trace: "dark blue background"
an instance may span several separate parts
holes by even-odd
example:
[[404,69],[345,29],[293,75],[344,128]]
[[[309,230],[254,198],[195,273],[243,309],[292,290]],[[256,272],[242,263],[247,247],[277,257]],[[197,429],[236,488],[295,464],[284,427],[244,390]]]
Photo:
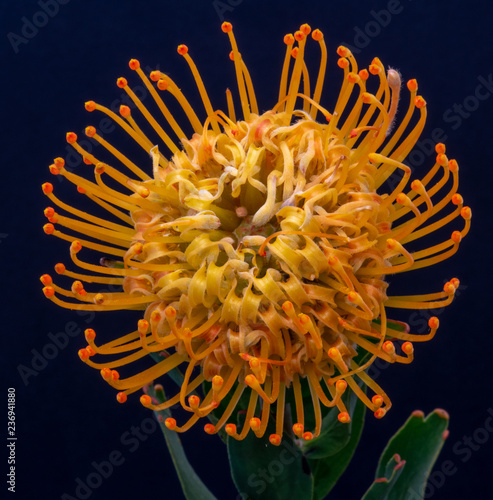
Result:
[[[452,460],[454,473],[446,477],[437,472],[427,499],[487,498],[491,469],[492,439],[471,449],[463,440],[483,426],[493,405],[490,364],[492,341],[490,313],[491,287],[491,124],[493,97],[486,97],[469,116],[453,121],[454,105],[461,105],[493,71],[490,4],[461,1],[433,2],[421,0],[338,2],[306,0],[302,2],[243,0],[218,2],[204,1],[64,1],[57,14],[15,48],[6,34],[21,35],[26,21],[39,20],[42,1],[3,0],[0,7],[2,107],[0,256],[2,265],[2,390],[6,408],[6,387],[17,388],[17,498],[59,499],[64,492],[75,497],[76,478],[83,480],[94,470],[91,463],[105,461],[114,450],[122,452],[124,461],[89,498],[96,500],[126,497],[180,499],[182,494],[159,429],[131,444],[125,441],[126,432],[143,423],[149,431],[149,414],[134,397],[124,407],[115,402],[114,391],[101,381],[99,374],[80,363],[76,352],[85,345],[82,335],[69,340],[68,345],[25,383],[19,375],[19,365],[31,366],[34,350],[39,352],[73,320],[83,329],[89,319],[58,308],[44,299],[38,277],[60,260],[68,262],[68,245],[43,234],[45,199],[39,185],[52,179],[47,168],[54,157],[65,154],[65,132],[79,132],[96,120],[82,108],[89,98],[108,105],[122,93],[114,84],[117,77],[135,78],[127,64],[131,56],[169,73],[188,95],[196,94],[186,64],[176,52],[178,43],[186,43],[199,67],[213,102],[224,108],[224,88],[235,89],[227,39],[221,31],[221,6],[236,5],[223,14],[234,23],[236,36],[255,83],[261,107],[268,109],[275,101],[284,51],[282,36],[305,22],[324,31],[330,54],[328,91],[337,89],[340,79],[334,51],[341,42],[362,48],[356,58],[363,67],[375,56],[401,71],[405,79],[416,77],[428,105],[429,119],[423,138],[437,128],[444,130],[449,155],[460,161],[461,192],[473,211],[473,229],[454,258],[425,272],[399,276],[394,290],[415,293],[435,291],[454,275],[461,279],[460,296],[440,317],[441,327],[433,342],[416,346],[416,361],[410,365],[385,368],[378,380],[393,399],[394,409],[380,422],[370,416],[354,460],[336,488],[332,499],[359,499],[371,482],[384,444],[415,408],[428,412],[439,406],[450,412],[450,435],[436,464],[439,471],[446,460]],[[236,498],[223,446],[198,429],[182,436],[190,461],[219,500]],[[89,322],[91,327],[118,335],[133,330],[135,316],[106,313]],[[374,13],[390,7],[400,10],[375,31]],[[430,156],[423,165],[415,165],[415,174],[422,177],[434,160]],[[3,479],[8,466],[1,465]],[[5,447],[0,462],[6,463]]]

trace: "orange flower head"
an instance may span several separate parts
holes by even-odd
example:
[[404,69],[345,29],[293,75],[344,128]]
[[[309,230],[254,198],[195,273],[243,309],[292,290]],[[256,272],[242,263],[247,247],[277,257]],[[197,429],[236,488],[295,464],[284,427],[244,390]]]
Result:
[[[336,104],[330,109],[321,103],[328,56],[322,32],[306,25],[285,37],[286,51],[276,105],[261,114],[247,67],[238,49],[230,22],[221,26],[230,39],[242,118],[238,118],[231,91],[226,90],[227,112],[214,108],[188,47],[180,44],[178,51],[191,69],[206,112],[203,122],[172,78],[155,70],[148,78],[135,58],[129,63],[156,103],[153,115],[122,77],[117,81],[134,105],[120,107],[120,115],[90,100],[84,107],[107,115],[127,136],[150,155],[148,165],[135,163],[103,137],[94,126],[85,130],[97,146],[94,154],[81,147],[74,132],[67,133],[67,141],[94,170],[93,178],[70,171],[58,157],[49,170],[70,180],[80,192],[109,213],[106,219],[68,205],[55,196],[52,184],[43,184],[43,191],[50,200],[44,231],[70,242],[70,258],[80,272],[58,262],[55,272],[74,282],[62,289],[48,274],[42,277],[46,298],[65,308],[96,311],[135,309],[145,311],[132,331],[99,346],[94,329],[86,330],[87,347],[78,352],[82,362],[100,370],[104,380],[118,391],[117,400],[123,404],[128,396],[170,372],[182,379],[180,391],[161,403],[145,394],[139,399],[144,406],[159,411],[178,404],[191,415],[188,420],[168,418],[165,426],[181,433],[214,410],[214,423],[207,423],[204,430],[211,435],[222,429],[235,439],[243,439],[250,430],[262,438],[272,418],[271,444],[281,444],[286,408],[292,408],[293,434],[306,441],[319,436],[324,408],[337,407],[340,423],[351,421],[344,393],[351,390],[381,419],[392,405],[388,396],[365,371],[377,357],[391,363],[411,363],[414,343],[432,339],[438,327],[438,318],[430,318],[428,334],[411,334],[406,324],[387,320],[387,308],[420,309],[440,308],[449,305],[460,282],[454,278],[436,293],[388,297],[386,276],[434,265],[454,254],[470,226],[471,212],[458,193],[458,162],[447,158],[444,144],[436,144],[436,162],[421,180],[411,180],[411,168],[402,163],[423,131],[427,107],[414,79],[407,83],[407,110],[399,122],[396,117],[402,78],[375,58],[367,69],[360,70],[349,48],[337,48],[343,78]],[[306,44],[318,45],[321,57],[313,89],[304,59]],[[443,232],[457,217],[463,220],[462,229],[456,229],[438,243],[426,244],[426,236]],[[159,355],[159,362],[142,371],[122,375],[138,360],[150,354]],[[194,132],[189,139],[168,107],[170,103],[181,108]],[[98,265],[81,258],[89,250],[106,255]],[[305,429],[305,412],[313,414],[314,428]],[[245,419],[238,422],[235,411],[242,400]],[[121,291],[108,293],[97,289],[117,284]]]

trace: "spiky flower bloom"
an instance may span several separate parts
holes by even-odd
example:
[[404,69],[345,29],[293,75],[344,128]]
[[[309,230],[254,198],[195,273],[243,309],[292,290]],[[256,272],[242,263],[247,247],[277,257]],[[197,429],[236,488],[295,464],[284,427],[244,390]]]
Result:
[[[154,146],[156,139],[137,124],[128,106],[120,107],[120,115],[91,101],[85,109],[104,113],[150,155],[149,168],[135,164],[90,126],[85,133],[114,156],[109,164],[80,146],[73,132],[66,138],[88,165],[94,165],[94,181],[69,171],[59,157],[49,169],[74,183],[80,192],[108,211],[109,220],[78,210],[57,199],[49,182],[42,190],[67,216],[47,207],[45,232],[71,242],[70,255],[74,264],[89,274],[70,271],[58,263],[55,271],[75,280],[69,290],[57,286],[49,275],[42,276],[45,295],[58,305],[72,309],[99,311],[138,309],[146,311],[132,332],[97,346],[93,329],[86,330],[87,347],[78,352],[82,360],[101,371],[103,378],[117,390],[120,403],[158,378],[182,367],[182,384],[177,394],[160,404],[145,393],[140,399],[143,405],[158,411],[179,404],[192,415],[180,425],[171,417],[165,425],[181,433],[217,408],[215,421],[204,426],[211,435],[224,427],[229,435],[242,440],[251,429],[259,437],[265,434],[270,418],[276,422],[269,441],[279,445],[283,434],[286,402],[290,397],[294,435],[308,440],[320,433],[323,407],[337,407],[341,423],[351,419],[341,397],[348,387],[380,418],[391,408],[389,397],[365,371],[377,357],[391,363],[409,363],[413,358],[413,342],[432,339],[439,324],[434,316],[425,335],[412,334],[400,323],[387,320],[386,308],[425,309],[447,306],[459,284],[454,277],[438,293],[388,297],[385,276],[433,265],[453,255],[469,229],[471,213],[458,193],[458,165],[446,157],[444,144],[436,144],[436,162],[423,179],[410,182],[411,169],[402,163],[416,142],[425,124],[426,106],[414,80],[408,81],[408,109],[400,123],[394,123],[402,80],[395,70],[386,71],[378,58],[360,72],[349,49],[338,47],[338,65],[345,75],[336,104],[331,112],[320,102],[328,57],[322,33],[305,25],[283,40],[287,46],[277,105],[260,114],[249,73],[236,45],[230,23],[221,25],[230,38],[243,119],[237,120],[231,93],[227,90],[227,113],[213,108],[197,69],[184,44],[177,47],[193,73],[207,116],[203,124],[173,79],[155,70],[147,78],[136,59],[130,62],[165,118],[161,126],[122,77],[117,81],[164,146]],[[321,58],[313,92],[303,54],[309,33],[320,47]],[[151,82],[182,108],[195,132],[189,140]],[[159,363],[125,378],[116,370],[152,353],[161,353]],[[461,215],[465,222],[463,229],[452,232],[443,242],[427,246],[424,239]],[[244,392],[248,401],[243,426],[238,432],[233,413]],[[97,265],[78,258],[82,248],[112,256]],[[89,291],[97,284],[119,284],[123,291],[111,293]],[[314,428],[304,429],[306,411],[314,418]],[[312,396],[307,409],[302,388],[307,385]],[[365,362],[356,363],[356,355],[364,351],[369,354]],[[94,355],[110,356],[111,361],[93,362]]]

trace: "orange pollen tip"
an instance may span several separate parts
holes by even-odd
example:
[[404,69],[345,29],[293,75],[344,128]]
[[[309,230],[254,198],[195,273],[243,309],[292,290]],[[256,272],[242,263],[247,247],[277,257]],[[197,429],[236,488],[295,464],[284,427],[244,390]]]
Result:
[[139,333],[145,334],[147,331],[149,327],[149,323],[147,320],[143,319],[142,319],[138,321],[138,329]]
[[345,391],[347,387],[347,383],[346,381],[341,379],[342,380],[338,380],[335,385],[336,386],[336,390],[341,393]]
[[250,419],[249,424],[253,431],[257,431],[260,429],[261,423],[260,419],[256,417],[254,417]]
[[165,425],[169,430],[173,430],[175,429],[177,424],[176,425],[176,420],[173,418],[167,418],[165,421]]
[[77,280],[76,282],[75,280],[71,287],[71,291],[75,294],[79,294],[80,292],[84,290],[84,288],[82,282]]
[[80,349],[78,352],[79,357],[82,361],[86,361],[90,356],[89,357],[89,352],[85,349]]
[[338,416],[338,420],[342,423],[349,423],[351,419],[350,418],[349,414],[346,412],[340,412]]
[[452,241],[456,242],[454,243],[458,243],[461,241],[462,237],[460,231],[454,231],[451,236]]
[[343,69],[349,66],[349,61],[345,58],[339,58],[337,62],[338,66],[342,69]]
[[417,81],[416,79],[412,79],[407,82],[407,86],[409,91],[413,92],[417,91],[418,87]]
[[458,164],[456,160],[452,159],[448,161],[448,167],[450,172],[456,172],[458,169]]
[[455,288],[452,283],[448,282],[444,285],[443,289],[445,293],[450,294],[454,294],[456,289]]
[[403,352],[407,355],[411,355],[414,351],[414,348],[412,343],[410,342],[406,342],[402,344],[401,348]]
[[291,55],[295,60],[298,54],[299,50],[299,49],[300,48],[297,47],[293,48],[291,52]]
[[463,207],[461,210],[461,216],[466,220],[467,220],[471,219],[472,215],[472,212],[470,208],[468,207]]
[[305,23],[300,26],[300,31],[302,31],[306,37],[307,36],[311,33],[311,27],[307,24]]
[[414,180],[411,184],[411,189],[414,191],[419,191],[423,186],[420,180]]
[[378,408],[374,413],[375,418],[380,419],[384,417],[386,413],[386,410],[382,408]]
[[164,91],[166,90],[168,86],[168,82],[166,80],[162,79],[161,79],[157,82],[157,86],[159,90]]
[[93,126],[89,126],[85,128],[85,132],[86,136],[90,137],[94,137],[95,134],[96,136],[96,128]]
[[155,82],[157,82],[161,77],[161,72],[157,70],[150,72],[150,79]]
[[130,69],[135,70],[139,68],[140,68],[140,62],[136,59],[132,59],[129,61],[129,65]]
[[305,34],[301,31],[299,30],[295,32],[294,35],[295,40],[297,40],[299,42],[305,39]]
[[442,143],[437,143],[435,147],[435,150],[437,154],[444,154],[446,150],[446,149],[445,145]]
[[236,435],[236,425],[230,423],[225,426],[225,430],[228,435],[233,436],[235,433]]
[[339,46],[336,51],[339,56],[342,57],[347,57],[349,54],[349,50],[348,48],[343,46]]
[[120,377],[119,372],[115,370],[111,370],[111,379],[114,381],[118,380]]
[[57,263],[54,267],[54,268],[57,273],[57,274],[61,274],[65,273],[66,269],[65,265],[62,263]]
[[389,341],[387,341],[382,345],[382,349],[387,353],[390,354],[394,354],[395,352],[395,348],[393,342]]
[[95,331],[92,329],[86,329],[84,333],[85,335],[86,340],[89,342],[93,341],[95,339],[96,335]]
[[397,241],[394,239],[387,239],[386,242],[387,248],[391,249],[395,249],[397,246]]
[[290,301],[286,301],[282,304],[282,308],[284,312],[291,311],[289,310],[293,310],[293,305]]
[[141,396],[140,399],[141,404],[146,407],[150,406],[152,402],[151,397],[148,395],[145,394]]
[[323,38],[323,34],[319,29],[316,29],[312,32],[312,36],[313,40],[318,41],[322,40]]
[[102,293],[98,293],[94,295],[93,302],[98,305],[99,305],[103,304],[105,299],[103,294]]
[[230,51],[229,56],[230,60],[233,61],[234,61],[234,52],[232,51]]
[[226,33],[230,32],[233,28],[232,24],[229,22],[223,22],[221,26],[221,28],[224,33]]
[[151,314],[150,318],[151,322],[156,322],[160,321],[161,317],[160,311],[154,310]]
[[255,369],[259,368],[260,366],[260,361],[257,359],[259,358],[251,357],[250,356],[249,363],[250,368]]
[[177,47],[177,51],[180,55],[184,55],[188,53],[188,47],[186,45],[182,44],[181,44]]
[[359,82],[360,81],[360,77],[358,74],[351,72],[350,71],[347,78],[350,83],[355,84]]
[[437,317],[431,317],[428,322],[428,326],[433,329],[437,329],[439,326],[439,321]]
[[117,85],[119,88],[123,88],[127,86],[128,84],[127,80],[123,77],[121,77],[117,79]]
[[359,295],[357,292],[351,291],[350,291],[347,296],[348,300],[353,303],[359,300]]
[[43,226],[43,228],[44,232],[49,235],[53,234],[55,230],[54,226],[52,223],[48,223]]
[[65,164],[65,160],[63,158],[59,157],[58,157],[54,159],[54,161],[55,165],[59,168],[63,168]]
[[463,198],[460,194],[456,193],[452,196],[452,203],[455,205],[459,205],[463,203]]
[[442,166],[447,166],[448,162],[447,156],[444,154],[438,154],[436,160],[437,163]]
[[193,408],[198,408],[198,407],[200,403],[200,399],[199,397],[195,395],[191,395],[188,399],[189,405]]
[[208,434],[214,434],[215,432],[215,426],[213,424],[209,423],[204,426],[204,431]]
[[381,68],[379,65],[375,64],[370,64],[369,68],[369,72],[373,75],[376,75],[380,73],[381,69]]
[[361,70],[360,70],[358,74],[362,80],[367,80],[369,78],[369,74],[367,70],[365,69]]
[[245,382],[248,386],[257,385],[258,381],[254,374],[250,374],[245,377]]
[[116,397],[117,401],[120,403],[125,403],[127,400],[127,395],[123,392],[119,392]]
[[78,241],[73,241],[70,247],[71,252],[78,253],[82,248],[82,244]]
[[299,423],[295,423],[293,426],[293,431],[296,436],[301,437],[302,437],[304,429],[304,428],[303,424]]
[[328,356],[332,359],[337,359],[341,357],[340,351],[335,347],[333,347],[328,350]]
[[44,215],[48,218],[56,216],[55,215],[55,210],[51,207],[47,207],[44,211]]
[[72,132],[68,132],[66,135],[66,139],[69,144],[72,144],[76,142],[77,140],[77,136],[76,134]]
[[213,377],[212,382],[213,389],[217,389],[216,390],[220,389],[223,385],[224,381],[223,377],[217,375]]
[[104,173],[105,171],[105,164],[100,162],[98,162],[95,167],[95,172],[100,175]]
[[281,436],[277,434],[271,434],[269,437],[269,441],[272,445],[277,446],[279,446],[281,442]]
[[306,432],[304,432],[302,436],[305,441],[309,441],[313,439],[313,433],[308,431]]
[[96,103],[93,101],[87,101],[85,104],[85,109],[90,112],[94,111],[96,108]]
[[46,286],[42,289],[44,294],[47,298],[50,298],[54,296],[55,295],[55,291],[53,287],[49,286]]
[[291,34],[286,34],[283,40],[286,45],[292,45],[294,42],[294,36]]
[[420,109],[426,106],[426,101],[421,96],[417,96],[415,99],[415,104],[418,109]]
[[111,378],[111,369],[107,368],[102,368],[104,369],[101,369],[100,373],[103,379],[108,380]]
[[[176,316],[176,311],[172,306],[168,306],[164,311],[167,318],[175,318]],[[159,311],[154,311],[157,312]]]
[[460,280],[457,278],[453,278],[450,280],[450,284],[451,282],[455,288],[458,289],[458,288],[460,284]]
[[119,109],[119,112],[122,117],[126,118],[130,116],[131,112],[130,108],[129,107],[125,105],[121,105]]
[[408,199],[408,197],[403,193],[399,193],[396,198],[396,202],[402,205],[404,205],[407,203]]
[[82,194],[85,194],[86,192],[87,191],[83,188],[79,186],[77,186],[77,191]]
[[54,175],[58,175],[60,172],[58,168],[53,164],[49,166],[50,173]]
[[367,92],[363,92],[365,93],[361,94],[361,98],[365,104],[367,104],[371,103],[373,95]]
[[380,395],[374,395],[371,400],[374,405],[380,407],[383,403],[383,397]]

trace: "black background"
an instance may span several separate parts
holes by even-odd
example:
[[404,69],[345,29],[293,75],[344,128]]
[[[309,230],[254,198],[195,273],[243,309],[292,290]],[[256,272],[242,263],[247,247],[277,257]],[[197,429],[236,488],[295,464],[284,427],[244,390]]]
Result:
[[[382,369],[378,381],[392,398],[394,408],[381,422],[370,415],[356,456],[330,498],[359,499],[373,479],[379,455],[389,438],[415,408],[428,413],[438,406],[450,412],[450,435],[439,457],[427,499],[487,498],[492,448],[491,432],[481,431],[493,409],[490,368],[492,337],[490,314],[491,286],[491,119],[493,87],[482,91],[481,102],[473,97],[483,78],[492,81],[491,5],[461,1],[433,2],[421,0],[340,2],[307,0],[300,2],[247,0],[213,1],[126,1],[66,0],[44,26],[26,32],[26,22],[43,23],[41,1],[2,0],[0,7],[1,39],[1,232],[2,296],[1,361],[5,412],[7,387],[17,388],[17,443],[16,466],[18,498],[60,499],[64,493],[75,496],[76,478],[84,479],[115,450],[122,452],[123,462],[91,495],[90,499],[145,498],[179,499],[183,497],[159,429],[129,444],[125,439],[132,426],[152,429],[148,412],[133,397],[124,407],[115,402],[114,390],[102,382],[98,373],[80,363],[76,352],[85,345],[82,334],[73,338],[45,365],[23,380],[18,369],[31,366],[35,355],[73,320],[82,329],[90,326],[117,336],[133,329],[135,315],[103,313],[94,320],[60,309],[44,299],[38,278],[60,260],[68,262],[68,245],[43,234],[45,199],[40,188],[41,182],[54,181],[47,168],[54,157],[65,154],[65,133],[70,130],[80,133],[96,119],[85,111],[82,104],[89,99],[108,105],[122,93],[114,84],[118,76],[135,77],[127,67],[130,57],[169,73],[188,96],[197,94],[187,66],[176,52],[176,45],[186,42],[201,72],[213,103],[224,108],[224,88],[236,89],[226,36],[219,30],[222,17],[234,23],[236,36],[253,78],[261,108],[266,110],[275,102],[284,51],[283,36],[305,22],[324,31],[330,55],[327,92],[335,91],[341,80],[334,49],[342,42],[358,48],[357,59],[363,67],[375,56],[403,73],[404,79],[417,78],[428,105],[429,116],[423,139],[439,128],[446,135],[447,153],[459,161],[461,193],[474,212],[472,230],[453,259],[422,272],[399,276],[390,288],[411,294],[437,291],[447,279],[457,275],[461,280],[460,293],[450,308],[440,313],[441,327],[433,342],[417,345],[413,364]],[[223,445],[198,429],[182,436],[190,461],[219,500],[236,498]],[[434,161],[427,155],[425,163],[413,165],[415,174],[421,178]],[[2,490],[6,490],[7,450],[1,453]],[[472,109],[461,117],[454,106],[466,104]],[[448,460],[452,473],[445,475],[440,472]],[[396,13],[389,15],[381,12],[390,8]],[[414,316],[417,325],[424,316]]]

